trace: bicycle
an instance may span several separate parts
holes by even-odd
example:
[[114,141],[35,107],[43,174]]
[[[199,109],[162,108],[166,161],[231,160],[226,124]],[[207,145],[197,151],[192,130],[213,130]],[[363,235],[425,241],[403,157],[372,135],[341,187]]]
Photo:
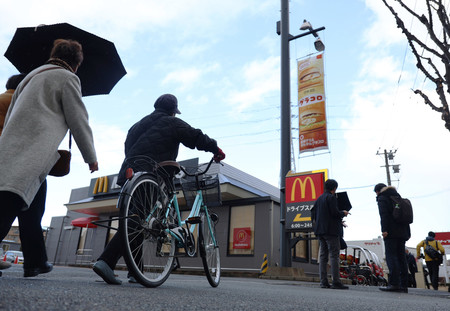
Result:
[[[218,215],[209,212],[205,202],[205,191],[213,188],[220,191],[218,178],[208,178],[205,174],[209,169],[213,161],[211,160],[203,171],[191,173],[174,161],[169,161],[157,163],[147,157],[140,157],[128,159],[127,179],[119,195],[118,205],[120,209],[119,228],[124,247],[124,258],[130,272],[139,283],[146,287],[158,287],[166,281],[175,265],[174,259],[181,256],[195,257],[198,245],[205,273],[209,283],[212,287],[218,287],[220,280],[220,257],[219,248],[215,233],[215,226],[218,221]],[[191,206],[190,214],[186,219],[182,220],[173,178],[180,171],[194,180],[184,183],[183,190],[186,194],[193,189],[195,195],[195,199]],[[181,248],[184,252],[176,252]]]

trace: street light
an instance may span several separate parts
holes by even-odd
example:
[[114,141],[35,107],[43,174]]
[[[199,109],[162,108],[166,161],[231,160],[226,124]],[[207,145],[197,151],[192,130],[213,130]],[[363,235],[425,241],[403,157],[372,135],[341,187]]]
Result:
[[314,43],[315,49],[319,52],[321,52],[325,50],[325,46],[318,35],[316,31],[313,31],[313,29],[312,25],[306,20],[305,19],[301,27],[300,26],[300,30],[308,30],[312,31],[313,36],[317,38],[316,39]]
[[291,124],[290,91],[289,42],[296,39],[307,35],[312,34],[319,39],[319,43],[315,44],[317,50],[323,51],[325,47],[316,33],[326,28],[324,27],[313,29],[310,23],[304,24],[306,28],[300,30],[309,30],[309,31],[296,36],[289,35],[289,0],[281,0],[281,19],[277,24],[277,32],[281,37],[281,139],[280,172],[280,264],[283,268],[291,266],[291,261],[289,240],[289,236],[285,228],[286,207],[285,194],[285,178],[287,174],[291,169],[290,147],[291,141]]

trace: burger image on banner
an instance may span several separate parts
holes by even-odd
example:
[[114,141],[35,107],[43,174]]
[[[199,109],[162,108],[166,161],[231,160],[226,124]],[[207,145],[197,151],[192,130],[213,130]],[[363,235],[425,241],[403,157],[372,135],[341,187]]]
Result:
[[304,108],[300,114],[299,119],[299,123],[300,131],[305,132],[325,127],[326,123],[326,119],[325,114],[322,108],[318,106],[314,105],[309,105],[313,107],[308,106]]
[[307,67],[301,71],[300,71],[298,76],[299,80],[298,82],[299,84],[299,90],[316,86],[323,85],[323,76],[319,68],[315,66],[310,66],[312,67]]
[[328,149],[325,99],[325,95],[323,63],[323,53],[307,57],[298,61],[297,65],[298,75],[298,87],[299,131],[299,145],[300,153],[313,150]]

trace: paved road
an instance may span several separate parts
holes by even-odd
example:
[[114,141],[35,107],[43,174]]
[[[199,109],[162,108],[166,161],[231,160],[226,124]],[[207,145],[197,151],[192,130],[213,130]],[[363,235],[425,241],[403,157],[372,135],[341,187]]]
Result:
[[[443,291],[436,291],[412,288],[408,294],[380,292],[376,287],[358,286],[350,286],[350,290],[343,290],[320,289],[318,284],[306,282],[227,277],[222,279],[218,288],[211,288],[204,276],[178,275],[171,275],[166,283],[156,289],[145,288],[138,284],[125,283],[120,286],[107,285],[88,268],[56,267],[51,273],[32,278],[23,278],[22,265],[15,265],[11,268],[3,271],[3,275],[0,279],[0,310],[108,310],[259,310],[377,310],[421,310],[450,310],[450,293]],[[127,271],[118,271],[119,278],[126,280]]]

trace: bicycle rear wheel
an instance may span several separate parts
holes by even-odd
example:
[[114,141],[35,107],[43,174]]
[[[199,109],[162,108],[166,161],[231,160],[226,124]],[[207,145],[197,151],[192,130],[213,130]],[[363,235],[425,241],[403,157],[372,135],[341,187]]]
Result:
[[154,176],[149,174],[143,174],[136,177],[126,184],[119,199],[118,205],[120,209],[120,216],[119,228],[124,246],[124,258],[130,272],[139,283],[147,287],[156,287],[164,283],[169,276],[172,268],[175,250],[175,241],[164,229],[168,227],[167,210],[167,206],[163,205],[163,194]]
[[[201,221],[200,226],[199,239],[200,255],[201,255],[205,273],[209,283],[212,287],[216,287],[219,285],[221,272],[219,246],[217,245],[217,240],[215,237],[215,225],[211,218],[212,217],[207,218],[206,214],[203,212],[201,215]],[[214,239],[216,242],[214,245]]]

